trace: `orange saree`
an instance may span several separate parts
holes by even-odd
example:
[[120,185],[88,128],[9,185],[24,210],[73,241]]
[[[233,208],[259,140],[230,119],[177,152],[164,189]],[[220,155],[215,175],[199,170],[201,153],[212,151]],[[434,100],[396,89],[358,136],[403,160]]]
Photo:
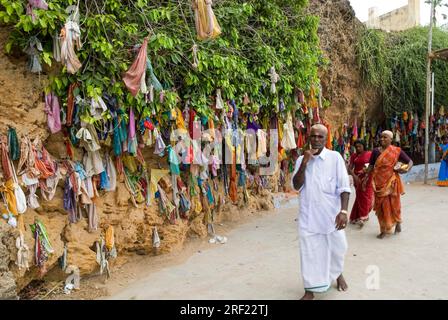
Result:
[[398,160],[401,151],[400,147],[390,146],[380,154],[376,160],[373,172],[373,186],[375,198],[374,203],[374,209],[378,218],[382,234],[383,233],[391,233],[393,228],[396,224],[401,222],[401,206],[400,197],[404,192],[404,188],[399,174],[394,171],[394,167]]

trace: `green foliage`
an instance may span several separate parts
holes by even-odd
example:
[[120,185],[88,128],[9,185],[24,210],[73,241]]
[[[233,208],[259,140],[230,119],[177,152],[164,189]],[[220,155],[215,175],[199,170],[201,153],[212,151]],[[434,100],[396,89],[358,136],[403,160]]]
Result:
[[[192,105],[202,114],[207,115],[216,89],[222,87],[223,99],[237,99],[237,104],[247,92],[253,103],[270,107],[281,97],[290,104],[295,86],[307,90],[316,83],[318,66],[322,64],[317,33],[318,18],[304,14],[303,8],[307,5],[307,0],[215,0],[213,8],[223,32],[218,39],[207,41],[197,41],[193,11],[189,0],[136,1],[132,0],[90,0],[80,2],[80,23],[83,48],[77,53],[83,65],[76,75],[69,75],[63,68],[60,74],[51,77],[51,89],[64,98],[70,83],[77,81],[81,84],[80,89],[85,96],[92,97],[106,93],[117,95],[123,106],[134,105],[140,112],[147,107],[142,96],[133,97],[128,93],[121,79],[123,74],[135,59],[130,49],[148,36],[148,54],[151,58],[155,73],[165,89],[173,93],[165,95],[164,103],[155,102],[157,111],[167,110],[175,105],[182,99],[190,99]],[[40,60],[48,64],[52,63],[52,37],[61,30],[67,17],[65,8],[79,2],[74,0],[51,0],[47,11],[35,9],[36,21],[26,14],[26,0],[0,0],[0,23],[14,24],[14,30],[6,47],[7,52],[14,46],[24,49],[30,36],[37,35],[45,47]],[[269,92],[270,79],[268,74],[271,66],[275,67],[281,78],[277,84],[278,96],[272,96]],[[197,69],[192,68],[192,46],[197,42],[199,64]]]
[[[421,115],[424,111],[425,105],[426,79],[426,62],[428,43],[428,27],[417,27],[403,32],[387,33],[376,30],[363,30],[357,45],[357,60],[363,79],[368,85],[372,85],[378,88],[382,95],[383,112],[388,116],[405,111],[414,111]],[[448,105],[448,63],[443,61],[435,61],[431,67],[435,75],[435,105]],[[435,28],[433,32],[433,50],[448,48],[448,32]]]

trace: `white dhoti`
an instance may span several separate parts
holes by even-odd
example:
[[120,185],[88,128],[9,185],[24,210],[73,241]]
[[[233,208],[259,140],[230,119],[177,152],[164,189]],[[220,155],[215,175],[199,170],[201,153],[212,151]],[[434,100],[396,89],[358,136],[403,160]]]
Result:
[[344,229],[327,234],[310,233],[300,229],[300,246],[301,268],[305,291],[316,292],[326,292],[330,287],[332,282],[338,278],[342,274],[344,263],[344,257],[347,250],[347,243]]

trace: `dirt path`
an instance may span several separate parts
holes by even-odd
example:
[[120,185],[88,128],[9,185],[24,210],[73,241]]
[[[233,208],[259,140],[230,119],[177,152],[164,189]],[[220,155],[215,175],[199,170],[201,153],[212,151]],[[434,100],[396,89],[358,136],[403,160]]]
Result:
[[[131,281],[125,286],[112,282],[107,285],[110,299],[296,299],[303,294],[302,281],[300,277],[297,226],[295,219],[297,214],[297,203],[291,202],[286,206],[272,214],[266,215],[239,226],[224,234],[229,238],[226,244],[191,243],[185,251],[184,256],[177,260],[174,255],[156,270],[148,267],[146,272],[142,272],[143,265],[135,264],[137,281]],[[319,299],[448,299],[448,258],[445,254],[448,250],[448,189],[414,184],[406,186],[406,194],[403,198],[403,230],[402,234],[381,240],[374,238],[378,232],[377,220],[373,213],[368,224],[361,230],[351,225],[347,231],[349,249],[346,258],[345,276],[349,285],[349,292],[340,293],[333,289],[323,295],[318,295]],[[380,277],[373,278],[371,273],[377,271]]]

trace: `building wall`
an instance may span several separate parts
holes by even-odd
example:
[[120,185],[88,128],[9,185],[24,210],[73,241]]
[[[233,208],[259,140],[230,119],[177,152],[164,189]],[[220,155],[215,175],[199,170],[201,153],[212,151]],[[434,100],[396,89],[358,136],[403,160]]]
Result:
[[378,9],[375,7],[369,9],[369,18],[366,24],[369,28],[374,28],[381,29],[387,31],[400,31],[408,29],[420,25],[420,0],[408,0],[408,5],[402,7],[389,12],[382,15],[378,15]]

